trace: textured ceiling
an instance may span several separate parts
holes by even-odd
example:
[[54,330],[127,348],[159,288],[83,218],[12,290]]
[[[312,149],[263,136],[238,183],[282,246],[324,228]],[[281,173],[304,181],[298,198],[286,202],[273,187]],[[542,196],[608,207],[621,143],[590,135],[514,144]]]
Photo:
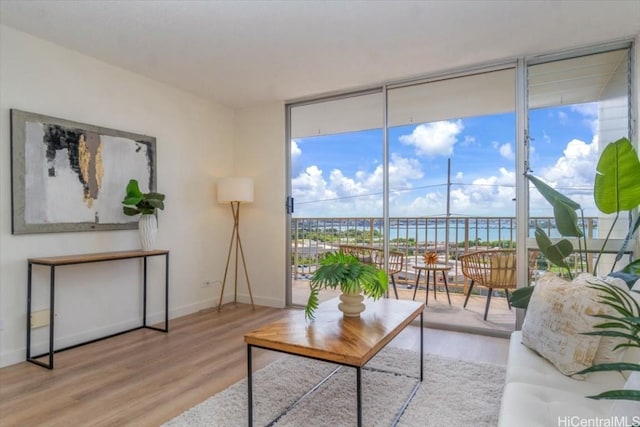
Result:
[[640,0],[614,1],[571,1],[559,0],[517,1],[144,1],[0,0],[0,23],[229,106],[242,107],[336,91],[525,55],[547,52],[640,35]]

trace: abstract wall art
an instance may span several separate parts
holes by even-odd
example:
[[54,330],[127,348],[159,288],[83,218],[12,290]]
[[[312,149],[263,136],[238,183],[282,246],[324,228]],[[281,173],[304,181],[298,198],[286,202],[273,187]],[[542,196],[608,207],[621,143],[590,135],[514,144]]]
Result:
[[137,179],[143,192],[156,191],[156,142],[154,137],[147,136],[11,109],[12,201],[12,233],[17,234],[128,229],[137,228],[137,218],[124,216],[121,205],[129,179]]

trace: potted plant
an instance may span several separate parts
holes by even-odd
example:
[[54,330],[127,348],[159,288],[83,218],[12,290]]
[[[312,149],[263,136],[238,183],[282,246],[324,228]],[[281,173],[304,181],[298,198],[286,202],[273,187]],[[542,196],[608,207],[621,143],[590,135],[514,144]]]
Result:
[[384,295],[388,287],[388,279],[387,274],[383,269],[378,269],[375,265],[362,262],[354,255],[340,251],[326,253],[320,260],[318,269],[314,272],[310,281],[310,294],[305,309],[305,317],[313,320],[315,311],[320,303],[318,298],[320,289],[329,288],[333,289],[340,288],[343,293],[340,298],[342,302],[338,305],[345,317],[358,317],[365,308],[362,294],[377,300]]
[[131,179],[126,188],[126,195],[122,202],[123,206],[123,213],[128,216],[140,215],[138,226],[140,234],[142,249],[146,251],[153,249],[154,244],[157,231],[157,220],[156,215],[157,209],[163,210],[165,195],[160,193],[154,192],[144,193],[140,190],[139,185],[137,180]]
[[[605,214],[616,214],[612,224],[599,251],[594,273],[608,240],[621,212],[627,211],[632,212],[640,205],[640,160],[629,139],[622,138],[607,145],[601,154],[597,165],[594,182],[594,200],[599,210]],[[566,270],[568,277],[572,278],[571,266],[564,260],[574,252],[574,245],[567,237],[577,238],[579,254],[581,258],[587,249],[586,235],[583,220],[581,228],[576,211],[579,211],[583,218],[581,205],[551,187],[535,176],[527,174],[527,178],[531,181],[541,194],[553,207],[556,226],[558,231],[563,238],[554,243],[541,228],[537,228],[535,234],[536,241],[541,252],[550,263]],[[526,308],[534,288],[530,286],[518,289],[512,293],[510,301],[512,306],[519,308]],[[630,224],[624,243],[615,258],[615,262],[620,260],[629,242],[640,226],[640,216],[637,216]],[[632,280],[640,273],[640,260],[635,260],[620,271]],[[615,268],[615,263],[611,271]]]

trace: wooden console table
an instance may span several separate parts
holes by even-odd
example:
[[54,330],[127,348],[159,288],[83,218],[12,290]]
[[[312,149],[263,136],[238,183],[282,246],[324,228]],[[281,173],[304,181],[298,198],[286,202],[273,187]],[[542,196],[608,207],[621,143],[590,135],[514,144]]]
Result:
[[[28,285],[27,308],[27,341],[26,360],[30,362],[49,369],[54,369],[54,353],[66,350],[144,328],[151,329],[167,333],[169,329],[168,309],[169,297],[169,250],[153,250],[149,251],[135,250],[133,251],[123,251],[50,257],[28,259]],[[143,310],[142,325],[137,327],[60,349],[54,350],[55,271],[57,266],[61,266],[130,259],[143,258]],[[50,266],[49,335],[49,352],[34,356],[31,355],[31,328],[32,284],[32,265]],[[159,328],[147,325],[147,258],[153,256],[160,256],[165,255],[165,311],[164,328]],[[48,354],[48,363],[36,360]]]

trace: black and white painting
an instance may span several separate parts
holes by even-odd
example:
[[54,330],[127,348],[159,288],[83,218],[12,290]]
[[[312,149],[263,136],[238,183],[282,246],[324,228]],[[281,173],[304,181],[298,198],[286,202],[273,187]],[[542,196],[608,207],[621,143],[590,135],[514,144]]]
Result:
[[145,192],[156,190],[156,163],[155,138],[11,109],[12,185],[12,230],[14,234],[125,229],[137,228],[137,218],[123,215],[121,202],[124,198],[126,185],[130,179],[138,180],[141,190]]

